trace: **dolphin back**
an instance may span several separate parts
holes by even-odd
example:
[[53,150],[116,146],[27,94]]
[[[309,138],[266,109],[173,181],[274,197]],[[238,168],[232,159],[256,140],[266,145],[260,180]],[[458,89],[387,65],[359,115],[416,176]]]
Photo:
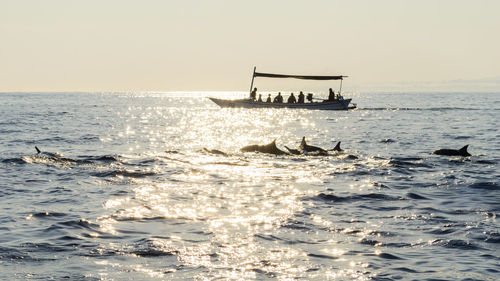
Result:
[[462,154],[460,155],[467,156],[471,156],[470,152],[469,154],[467,150],[469,145],[466,145],[460,149],[459,152]]
[[271,154],[278,155],[282,155],[287,154],[286,152],[279,149],[276,145],[276,138],[275,140],[268,144],[264,145],[252,145],[246,146],[240,149],[243,152],[258,152]]
[[462,156],[467,157],[465,156],[470,156],[472,155],[467,152],[468,145],[465,145],[465,146],[458,150],[454,149],[440,149],[433,152],[433,154],[437,155],[454,156]]
[[284,146],[291,154],[295,155],[299,155],[301,154],[299,150],[290,148],[286,146]]
[[246,146],[240,149],[243,152],[253,152],[258,151],[259,147],[258,145],[250,145]]

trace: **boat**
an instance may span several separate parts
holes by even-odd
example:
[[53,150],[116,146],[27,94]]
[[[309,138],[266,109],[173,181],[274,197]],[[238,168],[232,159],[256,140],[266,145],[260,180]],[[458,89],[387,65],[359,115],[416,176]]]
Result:
[[351,104],[351,99],[344,99],[341,93],[343,79],[347,77],[342,75],[332,76],[295,75],[279,74],[256,72],[256,66],[254,68],[250,90],[250,94],[252,90],[255,77],[280,78],[287,78],[311,80],[340,80],[340,89],[334,100],[326,100],[313,98],[313,93],[308,93],[307,102],[301,103],[274,103],[258,101],[251,97],[243,99],[232,100],[209,97],[210,100],[222,108],[282,108],[324,110],[347,110],[356,108],[356,104]]

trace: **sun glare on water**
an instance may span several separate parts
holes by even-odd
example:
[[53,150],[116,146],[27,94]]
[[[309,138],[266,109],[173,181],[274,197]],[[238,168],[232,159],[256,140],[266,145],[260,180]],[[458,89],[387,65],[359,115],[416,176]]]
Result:
[[[296,232],[282,229],[305,210],[303,198],[315,193],[314,189],[323,183],[328,173],[314,169],[319,164],[332,171],[341,167],[319,159],[306,159],[285,156],[281,157],[251,153],[246,154],[239,151],[241,147],[253,144],[266,144],[276,139],[278,146],[298,147],[303,128],[312,128],[307,116],[310,112],[296,111],[278,111],[271,109],[256,111],[215,108],[209,111],[205,108],[188,110],[171,107],[166,110],[159,108],[145,108],[138,105],[129,107],[127,112],[119,113],[124,119],[124,130],[105,139],[127,138],[130,134],[142,137],[149,146],[146,151],[135,143],[129,143],[136,153],[154,156],[156,177],[136,179],[130,196],[111,198],[104,202],[103,207],[111,213],[99,219],[103,232],[114,234],[120,229],[133,227],[135,221],[157,234],[147,246],[152,250],[175,255],[179,263],[187,266],[209,268],[214,277],[234,279],[255,279],[261,274],[283,280],[291,280],[304,275],[309,270],[318,270],[311,264],[309,252],[293,245],[298,241],[304,240],[314,244],[316,239],[324,239],[311,232],[311,237],[293,237]],[[347,251],[333,239],[330,248],[317,249],[318,254],[341,260],[343,265],[350,263],[343,254]],[[329,278],[359,274],[359,269],[354,271],[349,264],[349,269],[329,274]],[[311,216],[312,222],[325,228],[333,228],[332,223],[325,220],[320,216]],[[147,266],[133,269],[157,278],[157,272],[149,272]],[[289,242],[278,244],[277,234],[288,236]],[[225,156],[210,152],[210,150],[222,151]],[[308,207],[314,206],[310,201]]]

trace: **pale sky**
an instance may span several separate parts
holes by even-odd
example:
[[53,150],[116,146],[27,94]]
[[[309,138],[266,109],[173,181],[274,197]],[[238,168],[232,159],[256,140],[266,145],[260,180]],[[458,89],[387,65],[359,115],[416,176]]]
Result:
[[[423,86],[442,81],[488,81],[500,91],[500,0],[421,0],[415,1],[395,0],[259,1],[218,0],[192,1],[146,0],[142,1],[120,0],[0,0],[0,91],[248,91],[253,66],[263,72],[321,75],[348,75],[345,85],[364,90],[402,85]],[[259,81],[260,85],[272,88],[283,81]]]

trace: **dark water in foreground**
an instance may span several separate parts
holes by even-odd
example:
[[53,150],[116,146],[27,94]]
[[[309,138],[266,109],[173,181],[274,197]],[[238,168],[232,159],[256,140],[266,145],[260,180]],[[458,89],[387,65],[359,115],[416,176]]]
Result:
[[[347,112],[332,112],[297,110],[274,110],[220,109],[205,98],[207,93],[173,94],[12,93],[0,95],[0,280],[40,280],[68,278],[72,280],[238,279],[319,280],[498,280],[500,273],[500,231],[497,217],[500,213],[500,135],[499,130],[500,94],[367,94],[351,95],[360,109]],[[346,153],[329,157],[297,156],[276,157],[259,154],[244,154],[238,151],[244,145],[269,142],[276,138],[279,147],[298,146],[303,135],[311,144],[331,149],[339,139]],[[429,153],[439,148],[459,148],[467,143],[472,156],[467,158],[434,156]],[[207,153],[203,147],[225,151],[227,156]],[[47,153],[36,155],[35,145]]]

